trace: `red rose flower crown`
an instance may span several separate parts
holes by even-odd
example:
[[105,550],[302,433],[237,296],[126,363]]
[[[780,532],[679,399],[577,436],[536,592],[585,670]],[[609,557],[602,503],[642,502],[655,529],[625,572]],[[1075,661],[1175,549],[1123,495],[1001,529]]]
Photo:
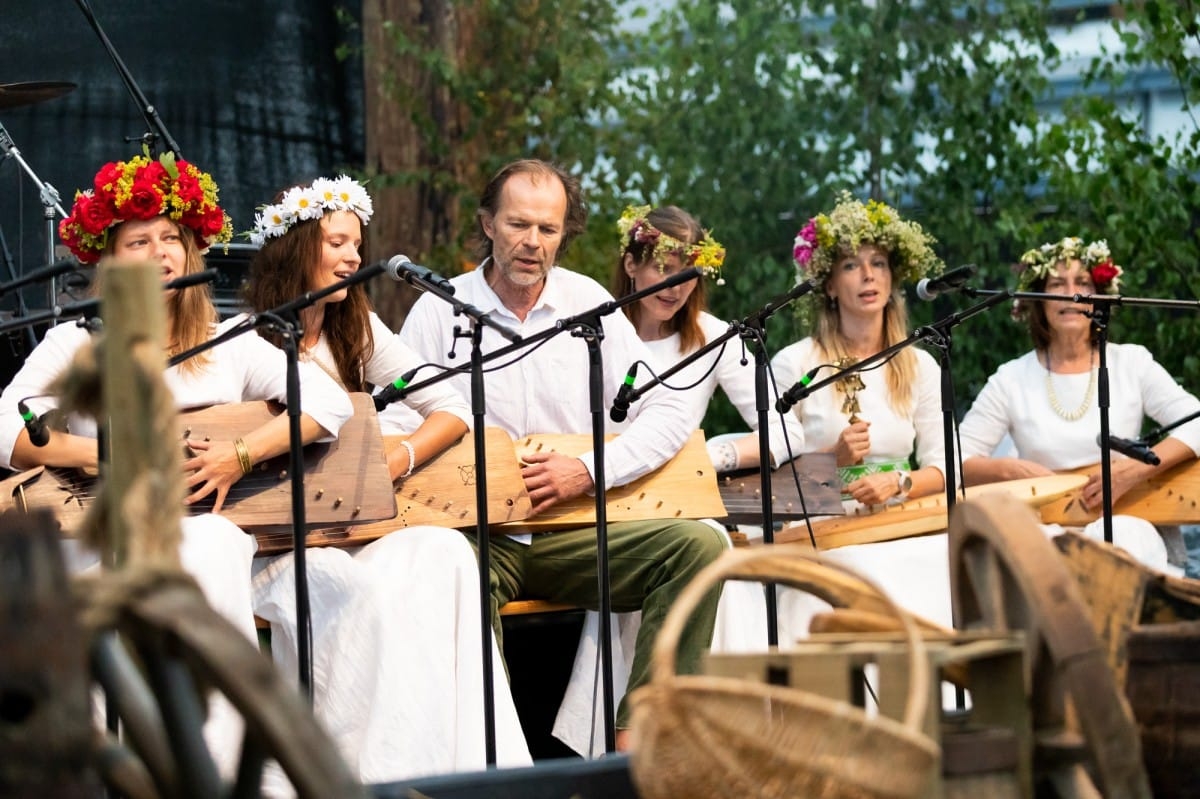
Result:
[[161,215],[167,217],[193,232],[202,253],[216,243],[230,242],[232,235],[232,221],[217,204],[218,188],[211,176],[190,163],[167,152],[154,161],[147,154],[104,165],[95,176],[92,189],[77,192],[70,215],[59,224],[59,234],[63,242],[83,264],[97,263],[108,242],[110,232],[117,224],[132,220],[149,220]]

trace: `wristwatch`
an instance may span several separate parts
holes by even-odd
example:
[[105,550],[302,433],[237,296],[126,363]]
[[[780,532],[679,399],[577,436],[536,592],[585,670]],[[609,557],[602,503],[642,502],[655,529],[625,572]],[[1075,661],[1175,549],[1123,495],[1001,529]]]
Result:
[[902,502],[906,500],[912,487],[912,481],[911,474],[905,470],[896,470],[897,482],[899,492],[897,496],[897,500]]

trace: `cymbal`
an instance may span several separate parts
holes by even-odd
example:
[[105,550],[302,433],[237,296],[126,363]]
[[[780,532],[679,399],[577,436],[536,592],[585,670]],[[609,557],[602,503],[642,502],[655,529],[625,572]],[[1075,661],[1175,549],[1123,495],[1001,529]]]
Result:
[[7,84],[0,84],[0,110],[8,109],[37,103],[59,97],[72,91],[76,88],[76,84],[68,82],[46,82],[37,81]]

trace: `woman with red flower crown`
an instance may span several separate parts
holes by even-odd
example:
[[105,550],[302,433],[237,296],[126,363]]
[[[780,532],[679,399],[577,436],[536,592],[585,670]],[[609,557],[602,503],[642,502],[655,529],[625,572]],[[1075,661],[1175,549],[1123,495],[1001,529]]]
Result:
[[[217,203],[217,188],[211,177],[187,162],[167,156],[155,161],[143,155],[104,166],[97,175],[92,189],[78,193],[71,215],[60,224],[61,238],[81,262],[91,264],[108,257],[149,262],[160,268],[163,283],[204,269],[203,253],[211,244],[230,240],[232,224]],[[188,440],[194,455],[184,462],[189,505],[213,495],[213,512],[183,518],[180,557],[184,568],[196,579],[210,604],[256,644],[251,588],[251,565],[257,541],[218,514],[231,487],[258,462],[289,450],[288,416],[284,414],[236,440]],[[50,329],[0,397],[0,467],[22,469],[43,466],[95,469],[98,460],[94,419],[69,416],[66,431],[52,431],[45,446],[34,446],[16,404],[23,399],[35,414],[53,409],[56,399],[46,394],[51,383],[90,339],[86,328],[65,323]],[[255,400],[286,400],[286,363],[280,351],[256,336],[239,336],[167,370],[163,377],[181,409]],[[182,352],[208,340],[222,330],[206,285],[164,291],[168,353]],[[300,378],[304,409],[300,426],[305,443],[333,437],[354,412],[348,397],[333,380],[319,370],[302,364]],[[232,777],[240,755],[242,718],[222,698],[211,702],[204,734],[223,776]],[[73,540],[63,541],[69,566],[77,571],[98,564],[98,556]]]
[[[999,367],[982,390],[960,426],[964,479],[967,485],[1040,476],[1096,464],[1099,460],[1098,335],[1088,315],[1089,305],[1070,302],[1019,302],[1014,315],[1027,321],[1034,344],[1034,350]],[[1182,388],[1142,345],[1109,343],[1105,353],[1111,384],[1110,431],[1117,437],[1137,438],[1147,415],[1164,426],[1200,409],[1200,401]],[[1027,251],[1021,259],[1018,290],[1067,295],[1118,294],[1123,269],[1115,264],[1105,241],[1087,243],[1075,236]],[[1161,461],[1157,467],[1118,455],[1111,463],[1113,501],[1153,475],[1196,456],[1200,449],[1200,420],[1176,428],[1170,436],[1152,448]],[[1160,537],[1149,523],[1126,515],[1114,517],[1114,541],[1151,566],[1168,569],[1166,550]],[[1103,504],[1098,473],[1083,487],[1082,502],[1093,511]],[[1017,457],[990,457],[1007,433],[1015,445]],[[1099,521],[1086,528],[1089,535],[1101,537]]]

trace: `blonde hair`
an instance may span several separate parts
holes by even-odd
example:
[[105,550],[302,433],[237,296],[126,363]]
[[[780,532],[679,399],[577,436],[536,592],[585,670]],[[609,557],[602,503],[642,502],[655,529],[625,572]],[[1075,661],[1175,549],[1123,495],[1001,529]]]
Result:
[[[219,316],[211,297],[209,283],[179,289],[165,302],[168,319],[167,337],[173,353],[184,352],[209,340]],[[204,257],[194,236],[185,234],[184,229],[179,223],[164,217],[173,223],[181,234],[180,239],[185,251],[184,275],[195,274],[205,269]],[[210,362],[210,351],[205,351],[179,364],[178,368],[184,373],[197,374]],[[103,250],[103,256],[111,257],[115,250],[117,225]],[[98,294],[100,290],[99,278],[92,289]]]
[[[917,377],[917,356],[912,347],[903,348],[885,365],[888,390],[888,404],[896,414],[902,417],[910,416],[914,408],[913,392]],[[849,343],[842,334],[840,328],[840,311],[837,305],[827,299],[817,307],[813,335],[822,359],[832,362],[848,355]],[[884,349],[907,338],[908,334],[907,310],[901,284],[898,280],[894,280],[892,290],[884,310],[883,335],[883,345]]]

